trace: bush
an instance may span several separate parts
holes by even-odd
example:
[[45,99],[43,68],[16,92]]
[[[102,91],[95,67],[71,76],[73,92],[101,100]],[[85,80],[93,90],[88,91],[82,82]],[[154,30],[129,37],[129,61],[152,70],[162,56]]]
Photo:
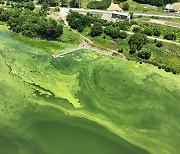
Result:
[[161,46],[162,48],[163,44],[160,40],[158,43],[157,41],[156,47],[160,48]]
[[134,45],[130,46],[130,49],[129,54],[133,54],[136,53],[137,49],[137,47],[134,43]]
[[59,7],[55,7],[54,12],[59,12],[60,11]]
[[153,34],[154,36],[158,36],[158,38],[161,34],[161,31],[158,29],[153,29]]
[[164,39],[171,40],[176,40],[176,35],[173,33],[169,33],[165,35],[164,34]]
[[148,36],[152,36],[153,35],[153,31],[151,29],[147,28],[144,30],[144,34]]
[[138,57],[142,59],[148,60],[151,56],[151,52],[147,52],[143,51],[143,52],[138,53]]
[[124,3],[122,8],[124,9],[122,10],[129,10],[129,6],[130,7],[128,3],[126,2]]
[[24,4],[24,8],[27,9],[28,9],[32,11],[35,9],[34,3],[32,2],[25,2]]
[[119,49],[118,50],[119,53],[123,53],[123,48],[121,48]]
[[119,35],[120,40],[121,39],[123,39],[127,38],[127,33],[123,31],[124,32],[120,32]]
[[139,26],[134,26],[132,30],[132,32],[136,33],[141,32],[142,32],[142,28]]
[[71,0],[69,4],[71,8],[79,8],[80,6],[79,5],[79,1],[77,0]]
[[133,19],[133,15],[134,15],[131,11],[130,15],[130,19]]

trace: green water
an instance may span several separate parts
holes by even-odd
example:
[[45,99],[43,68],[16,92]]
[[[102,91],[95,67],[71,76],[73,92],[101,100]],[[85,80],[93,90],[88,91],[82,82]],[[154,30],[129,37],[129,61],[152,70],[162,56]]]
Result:
[[0,28],[0,132],[0,154],[61,154],[69,154],[73,153],[82,154],[94,154],[145,153],[178,153],[180,150],[180,123],[179,119],[180,115],[180,78],[170,73],[167,73],[154,67],[142,65],[125,60],[106,56],[89,51],[80,51],[63,57],[59,59],[53,59],[50,54],[54,53],[61,52],[74,47],[73,45],[54,42],[48,42],[37,40],[26,39],[20,36],[15,35]]

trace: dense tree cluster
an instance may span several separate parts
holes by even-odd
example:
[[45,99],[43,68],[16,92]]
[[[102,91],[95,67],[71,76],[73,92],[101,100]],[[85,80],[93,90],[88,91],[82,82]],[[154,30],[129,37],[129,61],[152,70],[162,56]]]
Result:
[[94,9],[106,9],[110,6],[111,2],[111,0],[102,0],[100,1],[92,1],[88,3],[87,8]]
[[95,16],[91,14],[85,14],[87,15],[80,14],[76,12],[71,11],[68,15],[67,17],[67,21],[68,21],[70,27],[79,31],[80,32],[82,32],[83,31],[85,27],[90,27],[93,23],[95,24],[91,27],[91,31],[90,35],[94,37],[97,36],[98,36],[104,32],[107,35],[113,38],[113,39],[117,39],[118,38],[123,39],[127,38],[127,33],[120,30],[127,30],[131,25],[132,24],[126,21],[115,23],[104,20],[101,19],[96,16]]
[[47,19],[43,16],[40,15],[40,13],[36,13],[29,10],[16,9],[12,9],[4,10],[6,9],[1,9],[0,12],[0,20],[3,22],[7,22],[10,27],[10,31],[11,29],[13,32],[22,34],[23,36],[35,38],[41,38],[49,40],[54,40],[58,38],[63,32],[63,26],[59,24],[54,20],[50,18],[48,19]]
[[117,27],[115,28],[111,25],[109,26],[108,26],[104,29],[104,33],[114,39],[120,38],[123,39],[127,38],[127,33],[123,31],[122,33]]
[[71,11],[68,15],[67,18],[66,18],[69,24],[69,25],[72,29],[76,29],[80,32],[81,32],[83,31],[85,27],[90,26],[92,26],[90,25],[94,22],[94,18],[89,14],[85,15],[80,14],[76,12]]
[[148,4],[158,6],[163,6],[161,5],[172,3],[180,1],[178,0],[133,0],[139,3]]

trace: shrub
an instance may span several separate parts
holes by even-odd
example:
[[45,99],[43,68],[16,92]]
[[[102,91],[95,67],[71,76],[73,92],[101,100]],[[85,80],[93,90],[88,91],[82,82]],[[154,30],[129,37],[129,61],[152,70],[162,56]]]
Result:
[[148,59],[151,57],[151,52],[148,52],[144,51],[139,53],[138,52],[138,56],[139,58],[147,60]]
[[132,30],[132,32],[137,33],[142,31],[142,28],[139,26],[134,26]]
[[161,31],[158,29],[153,29],[153,35],[156,36],[160,36],[161,35]]
[[58,6],[56,8],[55,6],[54,12],[59,12],[60,10]]
[[121,39],[123,39],[127,38],[127,33],[123,31],[124,32],[120,32],[119,35],[120,40]]
[[144,34],[148,36],[152,36],[153,35],[153,31],[151,29],[147,28],[144,30]]
[[123,53],[123,48],[121,48],[119,49],[118,50],[119,53]]
[[24,8],[27,9],[28,9],[32,11],[35,9],[34,3],[32,2],[25,2],[24,4]]
[[134,15],[131,11],[130,15],[130,19],[133,19],[133,15]]
[[129,54],[133,54],[136,53],[137,49],[137,47],[134,43],[134,45],[130,46],[130,49]]
[[163,44],[161,41],[158,41],[156,45],[156,47],[160,48],[161,46],[162,48]]
[[164,39],[171,40],[176,40],[176,35],[173,33],[169,33],[165,35],[164,34]]
[[122,8],[124,9],[122,10],[129,10],[129,6],[130,7],[128,3],[126,2],[124,3]]

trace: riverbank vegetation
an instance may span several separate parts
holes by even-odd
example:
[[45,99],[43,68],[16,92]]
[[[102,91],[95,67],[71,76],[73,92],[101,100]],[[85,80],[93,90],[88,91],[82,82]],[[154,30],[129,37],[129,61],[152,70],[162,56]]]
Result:
[[60,37],[63,33],[63,28],[62,24],[58,23],[57,21],[50,18],[47,19],[44,15],[40,14],[43,12],[33,12],[29,10],[25,9],[21,9],[15,8],[17,9],[0,9],[0,21],[5,22],[8,24],[10,30],[11,30],[16,33],[21,34],[26,37],[36,38],[40,38],[50,40],[55,40]]

